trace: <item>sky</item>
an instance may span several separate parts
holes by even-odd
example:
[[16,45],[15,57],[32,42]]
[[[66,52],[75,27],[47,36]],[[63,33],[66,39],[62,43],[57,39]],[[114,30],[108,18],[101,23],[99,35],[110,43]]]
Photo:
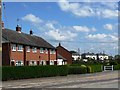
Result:
[[78,49],[80,49],[80,53],[89,52],[96,53],[105,52],[105,53],[110,55],[114,55],[118,53],[118,6],[117,2],[69,2],[65,0],[62,0],[62,2],[7,2],[3,3],[5,4],[2,9],[2,20],[4,21],[5,27],[10,29],[15,30],[17,24],[22,27],[22,32],[27,33],[31,30],[33,30],[34,34],[43,38],[51,44],[56,47],[59,43],[60,42],[62,46],[69,50],[73,50],[78,51]]

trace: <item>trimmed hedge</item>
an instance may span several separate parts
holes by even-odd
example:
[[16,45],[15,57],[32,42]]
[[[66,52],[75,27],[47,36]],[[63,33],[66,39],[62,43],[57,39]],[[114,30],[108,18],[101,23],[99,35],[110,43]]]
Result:
[[[81,64],[83,65],[67,65],[69,66],[65,65],[58,66],[54,65],[38,66],[21,66],[17,67],[13,66],[3,66],[2,69],[2,80],[12,80],[21,79],[36,78],[44,77],[59,76],[67,76],[69,74],[80,74],[91,73],[98,72],[102,72],[101,65],[85,65]],[[114,66],[114,70],[120,70],[120,64],[118,65],[116,65]]]
[[[88,64],[84,64],[85,65],[86,65],[87,73],[102,72],[102,68],[100,67],[103,65],[99,64],[92,64],[88,65]],[[83,64],[73,64],[74,65],[69,65],[75,67],[83,65]]]
[[69,66],[68,69],[68,74],[83,74],[87,73],[87,68],[86,67],[78,66]]
[[51,66],[49,65],[47,66],[18,66],[20,67],[8,66],[2,67],[2,80],[8,80],[21,79],[36,78],[44,77],[59,76],[66,76],[68,73],[68,66],[64,65],[66,66],[59,66],[53,65],[55,66],[51,65]]
[[116,64],[118,65],[114,65],[114,70],[120,70],[120,64]]
[[102,68],[100,67],[103,65],[91,65],[86,67],[88,67],[87,71],[88,69],[88,73],[93,73],[98,72],[102,72]]

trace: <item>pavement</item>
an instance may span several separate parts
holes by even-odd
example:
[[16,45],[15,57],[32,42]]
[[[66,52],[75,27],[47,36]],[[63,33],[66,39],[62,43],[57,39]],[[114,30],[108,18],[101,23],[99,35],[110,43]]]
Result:
[[89,74],[82,74],[72,75],[64,76],[48,77],[43,78],[29,79],[18,80],[4,81],[2,82],[2,86],[3,90],[6,89],[12,89],[10,90],[17,88],[25,89],[29,88],[29,90],[30,90],[31,87],[33,89],[38,88],[43,88],[40,90],[47,90],[44,88],[50,88],[48,89],[53,88],[115,88],[117,89],[119,85],[118,84],[118,79],[120,79],[119,75],[118,74],[119,71],[106,71],[102,72]]

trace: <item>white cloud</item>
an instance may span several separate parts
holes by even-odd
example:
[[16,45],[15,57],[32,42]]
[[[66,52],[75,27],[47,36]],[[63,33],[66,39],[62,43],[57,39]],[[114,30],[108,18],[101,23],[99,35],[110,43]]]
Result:
[[101,12],[101,16],[105,18],[109,18],[118,17],[118,10],[114,10],[106,9],[102,11]]
[[53,29],[54,31],[55,28],[53,24],[54,23],[49,23],[51,22],[47,23],[46,22],[46,27],[49,29]]
[[80,6],[80,4],[76,3],[70,3],[65,0],[61,0],[65,2],[59,2],[58,5],[60,6],[61,10],[68,12],[70,12],[75,15],[78,16],[83,16],[81,17],[87,16],[91,16],[91,15],[93,12],[91,8],[86,6],[82,7],[84,6]]
[[63,31],[65,32],[59,32],[61,31],[57,29],[55,30],[51,30],[45,33],[47,35],[50,37],[51,37],[56,40],[71,40],[75,37],[78,35],[75,33],[69,32],[71,31],[65,31],[67,32]]
[[22,17],[22,20],[27,21],[33,23],[40,23],[44,21],[42,20],[38,17],[34,16],[36,15],[30,14],[25,15],[27,16]]
[[113,30],[113,28],[112,24],[106,24],[102,27],[104,27],[104,29],[111,30]]
[[110,38],[114,41],[118,41],[118,37],[113,35],[109,35],[107,36],[112,37]]
[[86,36],[87,39],[94,40],[106,41],[109,42],[109,41],[113,42],[117,42],[118,41],[118,37],[114,35],[110,34],[106,34],[102,33],[104,34],[90,34]]
[[58,4],[62,11],[69,12],[76,16],[81,17],[97,16],[99,16],[105,18],[111,18],[119,16],[118,15],[118,10],[116,10],[117,6],[117,2],[116,4],[115,2],[113,6],[111,2],[109,6],[109,3],[108,2],[106,3],[98,3],[100,4],[96,3],[91,3],[93,4],[85,3],[87,4],[83,3],[85,4],[81,3],[70,3],[66,0],[59,0],[62,1],[58,3]]
[[92,34],[94,35],[90,34],[87,36],[87,38],[92,39],[103,39],[107,37],[107,35],[105,34]]
[[85,32],[96,31],[96,28],[92,27],[94,28],[89,28],[86,26],[73,26],[73,27],[76,31]]

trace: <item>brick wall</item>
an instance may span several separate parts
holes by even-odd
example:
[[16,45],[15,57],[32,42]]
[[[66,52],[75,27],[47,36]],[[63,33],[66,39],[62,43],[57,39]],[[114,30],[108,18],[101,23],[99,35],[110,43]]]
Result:
[[63,57],[67,59],[67,64],[72,64],[72,54],[67,50],[63,47],[62,46],[58,46],[57,49],[57,53],[61,55]]
[[16,47],[16,51],[12,51],[11,46],[8,44],[3,44],[2,48],[3,46],[3,56],[2,61],[3,59],[3,65],[10,65],[10,60],[16,60],[14,61],[18,60],[16,61],[21,60],[23,60],[24,64],[27,65],[27,61],[34,60],[39,61],[43,60],[47,61],[52,60],[56,60],[57,57],[55,56],[57,56],[55,52],[55,54],[50,54],[50,53],[49,49],[47,54],[45,50],[44,49],[44,53],[40,53],[40,48],[37,48],[37,52],[35,54],[32,50],[32,47],[30,47],[30,52],[27,52],[26,48],[27,50],[26,46],[23,45],[23,51],[17,51],[18,49],[18,47]]

